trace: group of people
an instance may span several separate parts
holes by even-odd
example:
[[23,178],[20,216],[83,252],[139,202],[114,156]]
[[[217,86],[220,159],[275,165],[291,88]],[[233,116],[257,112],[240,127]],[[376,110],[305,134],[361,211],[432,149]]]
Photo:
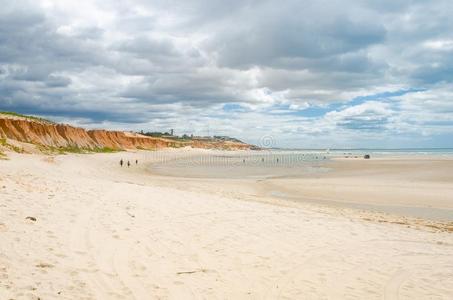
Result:
[[[120,161],[120,166],[122,167],[125,162],[124,162],[122,158]],[[131,165],[130,161],[128,160],[126,164],[128,168],[129,167],[131,166]],[[136,165],[138,165],[138,160],[135,160]]]

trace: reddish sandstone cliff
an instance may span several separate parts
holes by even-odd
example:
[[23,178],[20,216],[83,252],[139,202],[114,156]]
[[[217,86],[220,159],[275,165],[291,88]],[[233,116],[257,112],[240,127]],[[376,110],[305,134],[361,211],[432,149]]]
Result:
[[96,130],[87,130],[63,124],[56,124],[20,118],[8,118],[0,116],[0,137],[43,146],[60,148],[73,147],[90,150],[102,148],[109,148],[117,150],[138,149],[151,149],[171,147],[178,147],[191,146],[197,148],[242,149],[250,149],[250,145],[236,142],[222,141],[202,141],[198,140],[188,141],[177,141],[169,139],[150,137],[118,131]]

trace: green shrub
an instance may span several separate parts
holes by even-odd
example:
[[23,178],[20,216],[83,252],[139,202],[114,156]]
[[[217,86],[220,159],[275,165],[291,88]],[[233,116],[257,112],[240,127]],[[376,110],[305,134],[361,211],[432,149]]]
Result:
[[79,154],[86,153],[86,150],[77,146],[67,146],[65,147],[59,147],[58,150],[61,153],[75,153]]
[[24,153],[24,149],[20,147],[15,146],[8,143],[6,138],[0,138],[0,145],[9,149],[17,153]]
[[120,151],[122,150],[119,150],[107,147],[103,147],[101,148],[95,148],[91,150],[88,150],[96,153],[115,153]]
[[1,111],[0,110],[0,114],[8,115],[13,116],[19,117],[32,120],[44,122],[50,123],[54,124],[55,123],[51,121],[43,118],[33,116],[25,115],[13,112]]
[[17,153],[23,153],[25,152],[23,148],[12,145],[8,145],[9,148],[13,151]]
[[48,154],[62,154],[73,153],[77,154],[96,153],[113,153],[121,151],[122,150],[117,150],[112,148],[106,147],[92,148],[94,149],[88,148],[84,148],[73,145],[69,146],[61,147],[38,145],[38,149],[43,153]]

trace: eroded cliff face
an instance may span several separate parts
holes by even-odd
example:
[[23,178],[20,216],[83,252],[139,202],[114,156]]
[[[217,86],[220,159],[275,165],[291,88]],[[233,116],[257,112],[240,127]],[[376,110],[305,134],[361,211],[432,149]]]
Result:
[[242,149],[250,149],[250,145],[239,143],[228,142],[192,141],[184,142],[161,138],[150,137],[118,131],[96,130],[88,130],[67,125],[33,121],[24,119],[4,118],[0,117],[0,137],[43,146],[60,148],[73,147],[90,150],[104,148],[108,148],[116,150],[141,149],[149,150],[170,147],[178,147],[191,146],[197,148]]

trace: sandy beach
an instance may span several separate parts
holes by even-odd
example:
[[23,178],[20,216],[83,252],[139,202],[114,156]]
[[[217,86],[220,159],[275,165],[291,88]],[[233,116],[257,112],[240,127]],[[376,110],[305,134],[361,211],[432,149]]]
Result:
[[[327,163],[331,172],[297,178],[243,179],[176,177],[153,173],[150,164],[155,156],[143,151],[108,154],[43,156],[8,153],[9,160],[0,160],[0,299],[450,299],[453,295],[453,240],[451,212],[453,208],[452,160],[447,157],[440,160],[431,158],[419,159],[333,160]],[[132,161],[131,168],[119,167],[120,158]],[[423,210],[429,210],[428,215],[418,215]],[[172,155],[183,150],[167,151]]]

